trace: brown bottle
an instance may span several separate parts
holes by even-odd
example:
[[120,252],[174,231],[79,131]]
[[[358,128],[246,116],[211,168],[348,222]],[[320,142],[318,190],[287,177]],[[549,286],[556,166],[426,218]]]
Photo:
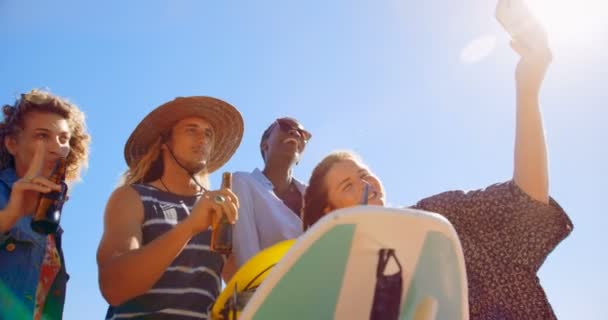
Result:
[[48,234],[55,233],[58,228],[61,216],[62,207],[66,197],[67,191],[67,184],[64,182],[66,173],[66,161],[63,157],[57,160],[53,173],[49,176],[49,180],[61,186],[62,191],[53,191],[40,195],[37,207],[31,222],[31,228],[35,231],[42,234]]
[[[221,216],[214,224],[212,229],[211,242],[211,249],[216,252],[222,254],[228,255],[232,253],[233,239],[233,226],[228,220],[225,214],[223,212]],[[232,176],[230,172],[225,172],[222,176],[222,188],[230,189],[232,182]]]

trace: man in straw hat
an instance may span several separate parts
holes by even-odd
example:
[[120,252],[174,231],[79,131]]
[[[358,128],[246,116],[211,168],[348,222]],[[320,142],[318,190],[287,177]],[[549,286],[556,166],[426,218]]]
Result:
[[212,221],[224,213],[233,224],[237,219],[238,202],[236,196],[228,189],[211,191],[206,188],[209,175],[228,161],[239,145],[243,134],[243,121],[239,112],[228,103],[211,97],[178,98],[159,107],[146,116],[131,135],[125,146],[125,158],[128,165],[124,184],[113,192],[106,207],[104,232],[97,254],[100,290],[110,305],[106,317],[108,319],[137,317],[141,319],[161,319],[207,318],[207,313],[220,291],[220,275],[224,262],[223,257],[209,249]]

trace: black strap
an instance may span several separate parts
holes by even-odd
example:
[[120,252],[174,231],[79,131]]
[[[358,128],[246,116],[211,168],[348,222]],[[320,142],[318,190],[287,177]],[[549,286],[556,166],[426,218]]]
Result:
[[399,269],[399,273],[403,272],[402,271],[402,267],[396,255],[395,254],[395,250],[393,249],[380,249],[379,254],[379,259],[377,267],[377,275],[376,273],[377,278],[381,277],[384,275],[384,271],[391,257],[394,258],[394,259],[397,264]]
[[[370,315],[370,320],[397,320],[399,317],[403,284],[402,267],[395,253],[395,249],[389,248],[384,248],[379,250],[379,256],[377,265],[376,280],[372,305],[372,309]],[[391,258],[397,263],[399,270],[397,273],[389,275],[384,274],[387,265]]]
[[[224,319],[236,319],[236,314],[241,303],[238,298],[237,288],[237,284],[235,283],[234,291],[233,292],[233,296],[226,301],[224,306],[220,312]],[[252,278],[247,285],[243,288],[242,293],[250,290],[255,291],[258,286],[252,286],[253,283],[260,277],[275,266],[277,264],[272,264],[261,271]],[[232,318],[229,318],[229,315],[232,315]]]
[[250,287],[258,278],[264,274],[269,270],[273,268],[276,264],[272,264],[258,273],[253,279],[249,281],[249,283],[245,286],[243,290],[247,290],[252,288]]

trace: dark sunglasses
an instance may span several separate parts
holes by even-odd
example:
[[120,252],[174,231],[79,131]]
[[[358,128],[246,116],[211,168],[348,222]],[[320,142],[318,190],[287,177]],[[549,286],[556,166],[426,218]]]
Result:
[[292,121],[287,120],[283,119],[277,119],[276,121],[279,126],[279,127],[283,132],[288,133],[293,130],[297,131],[300,135],[302,137],[303,137],[306,142],[309,141],[312,136],[312,134],[304,129],[301,124],[292,122]]

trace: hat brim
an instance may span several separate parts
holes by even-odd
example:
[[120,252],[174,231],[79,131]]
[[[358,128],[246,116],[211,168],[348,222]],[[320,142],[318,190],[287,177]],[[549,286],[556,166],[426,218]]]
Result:
[[128,166],[132,168],[137,164],[160,135],[166,133],[180,120],[190,117],[198,117],[207,120],[214,130],[214,147],[206,168],[209,173],[216,171],[230,159],[240,144],[244,128],[242,116],[236,108],[224,101],[215,98],[203,96],[194,96],[192,97],[180,97],[162,105],[151,112],[140,122],[125,144],[124,155]]

